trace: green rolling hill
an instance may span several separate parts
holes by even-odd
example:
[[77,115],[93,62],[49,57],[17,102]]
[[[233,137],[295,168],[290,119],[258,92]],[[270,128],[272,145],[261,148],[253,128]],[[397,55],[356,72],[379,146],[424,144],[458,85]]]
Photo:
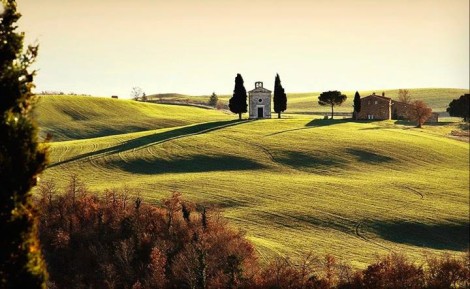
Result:
[[165,105],[152,105],[131,100],[123,100],[84,96],[41,96],[36,109],[37,120],[40,124],[41,134],[52,133],[55,141],[60,141],[76,139],[85,139],[117,134],[178,126],[214,120],[231,119],[230,115],[225,115],[213,110],[203,111],[199,108],[185,106]]
[[[276,254],[294,254],[311,251],[320,254],[332,253],[359,268],[374,259],[375,255],[393,250],[406,252],[416,258],[422,258],[426,252],[460,252],[468,247],[469,173],[469,143],[447,137],[450,130],[466,128],[462,123],[450,123],[417,129],[412,126],[391,121],[354,123],[343,120],[322,120],[303,115],[293,115],[289,118],[251,121],[236,121],[237,116],[206,109],[95,98],[52,97],[42,100],[37,112],[42,130],[58,134],[50,145],[51,163],[41,179],[53,179],[61,186],[65,186],[68,175],[77,174],[90,187],[98,192],[106,188],[127,188],[152,203],[176,191],[188,199],[221,208],[231,224],[246,231],[249,239],[255,244],[261,259],[266,261]],[[445,103],[440,98],[435,103]]]

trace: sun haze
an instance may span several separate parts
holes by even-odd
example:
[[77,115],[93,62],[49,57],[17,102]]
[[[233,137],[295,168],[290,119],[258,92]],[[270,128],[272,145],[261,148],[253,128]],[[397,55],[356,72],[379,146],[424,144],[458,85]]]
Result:
[[469,88],[469,2],[465,0],[410,0],[381,1],[357,0],[310,1],[306,0],[270,1],[189,0],[161,1],[142,0],[128,1],[19,0],[18,7],[23,16],[20,23],[20,30],[26,33],[28,43],[37,41],[40,45],[39,58],[35,66],[40,70],[36,79],[37,91],[50,90],[108,96],[114,94],[129,98],[132,86],[139,86],[147,93],[177,92],[188,94],[232,93],[236,74],[241,73],[248,89],[258,80],[265,82],[265,87],[273,87],[275,73],[279,73],[287,92],[302,92],[335,89],[347,90],[425,87],[444,87]]

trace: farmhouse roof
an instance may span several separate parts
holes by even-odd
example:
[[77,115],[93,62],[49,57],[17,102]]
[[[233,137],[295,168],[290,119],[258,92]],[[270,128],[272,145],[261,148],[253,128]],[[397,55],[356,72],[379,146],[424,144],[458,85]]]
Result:
[[389,100],[390,100],[392,99],[384,96],[383,96],[375,94],[371,94],[373,95],[370,95],[363,98],[374,97],[376,97],[380,99]]

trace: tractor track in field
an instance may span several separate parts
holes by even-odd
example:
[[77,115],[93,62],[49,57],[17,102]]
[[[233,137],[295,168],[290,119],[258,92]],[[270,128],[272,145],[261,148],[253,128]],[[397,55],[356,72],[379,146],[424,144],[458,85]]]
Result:
[[56,162],[62,162],[62,160],[66,155],[70,148],[67,144],[65,147],[65,148],[58,158],[58,161]]
[[391,248],[374,241],[362,234],[360,229],[363,224],[363,221],[359,221],[358,223],[357,221],[354,227],[355,235],[359,238],[365,241],[370,243],[387,250],[391,251]]
[[[361,221],[357,222],[354,229],[357,236],[369,242],[371,242],[378,246],[388,250],[392,250],[391,249],[385,246],[373,241],[372,240],[361,233],[361,229],[365,224],[365,219]],[[424,199],[424,195],[419,191],[415,189],[408,186],[403,186],[403,188],[407,189],[420,197],[420,200],[416,200],[413,202],[417,202]],[[406,205],[398,205],[400,206],[395,206],[386,210],[387,212],[393,211],[406,207]]]
[[247,145],[255,147],[263,151],[263,152],[273,163],[277,163],[273,154],[266,148],[261,145],[257,144],[256,144],[242,140],[235,138],[227,136],[223,136],[224,138],[239,142],[241,142],[247,144]]
[[411,187],[407,186],[403,186],[403,188],[408,189],[410,191],[411,191],[420,196],[421,199],[424,199],[424,195],[419,191]]
[[[104,169],[99,165],[95,162],[95,159],[97,159],[105,156],[96,155],[91,155],[93,156],[88,157],[88,161],[92,164],[91,165],[100,171],[104,171]],[[91,152],[94,152],[98,151],[98,147],[96,143],[93,143]],[[95,156],[97,157],[94,157]]]

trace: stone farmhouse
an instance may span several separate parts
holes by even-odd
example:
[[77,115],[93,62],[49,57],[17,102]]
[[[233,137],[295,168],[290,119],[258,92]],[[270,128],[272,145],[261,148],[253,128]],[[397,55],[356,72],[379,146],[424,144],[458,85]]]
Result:
[[[412,109],[413,105],[393,100],[385,96],[385,92],[380,95],[376,95],[374,91],[374,94],[361,98],[361,111],[357,114],[357,119],[364,120],[405,120],[409,119],[410,109]],[[431,117],[427,121],[427,123],[438,123],[438,113],[432,113]]]
[[248,92],[249,102],[249,119],[264,118],[271,118],[271,91],[263,87],[263,82],[257,81],[259,82],[255,82],[255,88]]

